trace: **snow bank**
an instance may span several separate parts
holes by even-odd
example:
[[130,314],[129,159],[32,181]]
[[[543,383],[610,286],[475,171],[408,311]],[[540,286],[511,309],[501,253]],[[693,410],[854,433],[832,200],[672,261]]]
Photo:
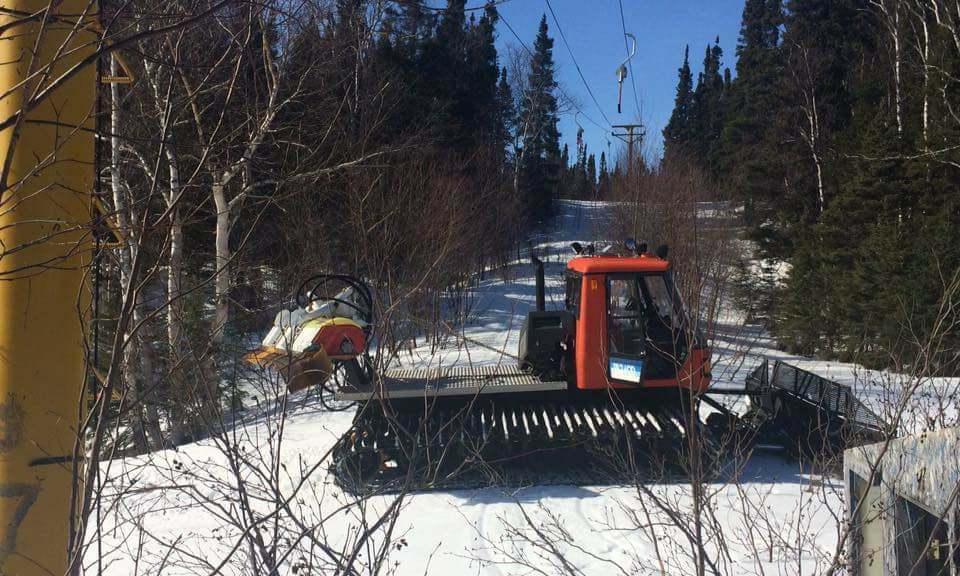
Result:
[[[266,565],[252,565],[249,533],[267,543],[279,540],[282,557],[274,559],[281,573],[341,573],[344,551],[359,548],[353,567],[357,573],[434,574],[690,574],[697,551],[691,540],[696,525],[691,486],[684,484],[655,484],[642,487],[532,487],[509,493],[497,489],[417,494],[404,498],[394,524],[371,529],[371,540],[357,547],[372,522],[397,502],[391,497],[380,497],[358,504],[333,485],[325,469],[328,452],[349,425],[353,414],[323,412],[308,391],[286,397],[289,417],[281,428],[279,414],[284,405],[264,407],[252,420],[231,432],[229,444],[213,439],[144,457],[119,460],[103,464],[104,497],[89,533],[88,569],[95,573],[99,563],[105,574],[266,574]],[[837,480],[809,474],[779,454],[756,454],[732,482],[707,483],[707,506],[697,514],[703,531],[704,555],[723,574],[820,574],[828,567],[836,548],[843,507],[842,484]],[[524,316],[535,304],[533,271],[526,261],[517,261],[507,273],[493,274],[476,288],[477,310],[462,332],[485,347],[468,346],[453,337],[438,355],[420,347],[400,359],[405,366],[432,366],[471,363],[482,365],[512,362]],[[717,386],[740,387],[746,374],[766,356],[782,359],[857,388],[877,406],[890,401],[876,382],[889,382],[889,375],[866,372],[854,366],[805,360],[778,352],[760,328],[745,326],[735,310],[723,311],[714,342]],[[561,272],[570,253],[568,243],[602,240],[610,226],[607,206],[592,202],[562,202],[556,231],[536,238],[533,247],[547,263],[548,307],[562,307]],[[379,547],[390,541],[387,563],[374,566]]]

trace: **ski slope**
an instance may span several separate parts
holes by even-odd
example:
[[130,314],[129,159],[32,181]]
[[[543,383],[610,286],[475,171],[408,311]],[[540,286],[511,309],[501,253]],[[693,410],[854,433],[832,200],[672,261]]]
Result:
[[[278,573],[338,573],[333,563],[306,565],[309,554],[332,558],[354,545],[378,515],[396,503],[393,497],[378,497],[359,505],[332,484],[323,461],[339,436],[348,428],[353,414],[325,412],[307,391],[282,399],[286,404],[263,406],[257,416],[234,430],[230,447],[214,439],[143,457],[114,460],[101,466],[105,495],[87,538],[93,543],[86,556],[87,570],[115,574],[265,574],[247,561],[251,548],[245,535],[256,532],[264,541],[281,540]],[[691,574],[695,549],[688,534],[695,525],[689,484],[648,485],[645,492],[629,486],[580,487],[566,486],[533,487],[507,492],[497,489],[423,493],[404,497],[394,524],[375,529],[355,560],[356,573],[517,575],[538,574]],[[779,453],[756,453],[734,481],[707,484],[708,506],[700,512],[705,554],[722,574],[822,574],[836,551],[844,500],[841,481],[807,473]],[[462,345],[455,337],[437,354],[424,346],[412,350],[400,359],[406,366],[433,366],[469,363],[484,365],[512,362],[524,316],[535,304],[533,267],[518,261],[509,270],[492,273],[475,288],[475,311],[462,333],[483,346]],[[802,360],[776,351],[760,329],[742,325],[736,310],[726,310],[714,342],[717,384],[736,387],[765,354],[869,391],[876,376],[854,366]],[[608,208],[600,203],[562,202],[557,229],[534,240],[535,248],[547,262],[548,306],[562,306],[561,273],[572,241],[609,240]],[[390,540],[388,561],[378,566],[370,564],[377,548]],[[262,515],[256,519],[241,512],[244,500]],[[281,429],[277,413],[283,407],[290,413]],[[244,478],[244,491],[238,490],[237,476]],[[332,551],[317,551],[321,541]]]

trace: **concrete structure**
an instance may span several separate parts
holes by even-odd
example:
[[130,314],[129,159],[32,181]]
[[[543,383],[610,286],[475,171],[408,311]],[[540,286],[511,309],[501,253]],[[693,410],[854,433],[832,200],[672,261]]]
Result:
[[853,531],[848,542],[851,573],[857,576],[890,575],[933,576],[960,576],[960,535],[958,531],[958,487],[960,483],[960,429],[952,428],[893,440],[887,445],[880,443],[849,449],[844,452],[844,472],[849,517],[853,519]]

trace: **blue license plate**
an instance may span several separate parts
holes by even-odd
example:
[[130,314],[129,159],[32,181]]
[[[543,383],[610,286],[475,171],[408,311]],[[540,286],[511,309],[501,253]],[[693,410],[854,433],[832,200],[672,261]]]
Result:
[[643,359],[632,359],[611,357],[609,360],[609,370],[611,379],[634,383],[642,383]]

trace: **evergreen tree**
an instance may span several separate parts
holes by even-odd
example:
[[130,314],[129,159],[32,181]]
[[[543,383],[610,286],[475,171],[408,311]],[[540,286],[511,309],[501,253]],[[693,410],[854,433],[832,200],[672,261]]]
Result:
[[568,144],[564,142],[561,154],[560,165],[559,190],[559,196],[567,198],[572,197],[573,193],[573,176],[574,172],[570,166],[569,149]]
[[512,89],[508,80],[507,70],[504,66],[501,71],[496,93],[496,105],[497,117],[495,127],[495,144],[503,156],[505,163],[509,158],[510,151],[517,120]]
[[597,190],[597,195],[598,199],[603,200],[607,198],[610,191],[610,176],[605,155],[605,152],[602,151],[600,157]]
[[579,128],[577,134],[577,153],[576,162],[573,171],[573,186],[572,197],[577,198],[585,198],[588,192],[587,173],[587,146],[583,138],[583,129]]
[[747,0],[744,6],[741,29],[737,47],[737,78],[730,83],[724,103],[724,119],[716,165],[722,187],[730,195],[746,202],[751,222],[764,222],[766,218],[757,215],[758,206],[765,207],[777,194],[781,187],[783,169],[777,154],[777,136],[770,121],[777,115],[779,106],[778,91],[779,78],[783,71],[780,46],[780,27],[782,23],[782,10],[779,0]]
[[471,34],[467,27],[465,0],[448,0],[433,36],[425,43],[419,63],[428,77],[432,77],[433,98],[425,98],[437,116],[442,139],[446,145],[463,152],[472,148],[475,143],[476,129],[472,92],[476,88],[473,78],[475,72],[471,50]]
[[586,192],[583,197],[587,199],[594,199],[596,196],[597,170],[595,156],[590,154],[586,163]]
[[670,118],[663,132],[664,138],[664,157],[670,157],[682,153],[692,137],[692,121],[691,117],[693,105],[693,87],[691,70],[689,64],[689,45],[685,49],[683,64],[679,69],[674,108]]
[[779,91],[786,104],[779,107],[778,138],[788,144],[779,151],[786,165],[784,177],[790,185],[786,195],[778,194],[778,203],[790,212],[782,211],[776,216],[779,224],[789,238],[802,232],[797,228],[814,224],[832,197],[836,195],[844,175],[842,155],[836,155],[836,141],[853,119],[854,85],[872,82],[871,78],[857,78],[859,65],[869,66],[873,63],[859,59],[873,51],[871,25],[864,20],[864,15],[869,13],[869,0],[789,0],[783,46],[784,72]]
[[[960,140],[960,125],[931,119],[948,118],[960,103],[960,92],[954,79],[960,75],[960,54],[947,38],[943,45],[932,33],[929,58],[892,45],[889,26],[899,26],[906,38],[932,14],[902,12],[893,21],[871,0],[785,0],[745,0],[737,52],[736,77],[722,89],[723,121],[718,151],[710,153],[710,107],[717,99],[709,81],[719,60],[709,48],[694,96],[693,130],[687,140],[697,162],[716,173],[723,191],[745,203],[754,239],[760,241],[761,254],[789,264],[789,275],[767,295],[772,329],[780,341],[795,351],[857,361],[876,368],[916,360],[916,345],[930,336],[936,322],[946,282],[960,266],[960,182],[960,154],[952,150],[931,162],[931,142],[950,143]],[[934,369],[943,369],[954,358],[960,339],[949,333],[933,356]],[[930,60],[945,74],[941,84],[931,73]],[[901,67],[898,77],[891,73],[894,57]],[[676,136],[665,145],[665,151],[676,148]]]
[[690,114],[691,138],[688,148],[695,161],[711,175],[715,174],[714,164],[719,146],[719,139],[723,124],[724,79],[721,73],[722,59],[722,50],[719,45],[719,37],[714,44],[706,47],[702,71],[699,76],[692,100],[692,109]]
[[436,40],[441,45],[455,50],[464,48],[466,24],[465,8],[466,0],[447,0],[446,6],[443,12],[443,16],[436,31]]
[[495,26],[499,17],[493,4],[488,2],[480,19],[472,28],[472,52],[468,60],[472,63],[470,78],[470,92],[465,96],[469,104],[470,114],[475,122],[474,127],[488,134],[479,134],[484,138],[496,135],[499,129],[498,124],[499,117],[497,101],[501,77],[496,46]]
[[[850,176],[816,224],[805,230],[796,250],[780,332],[802,352],[838,355],[847,361],[875,362],[890,349],[897,336],[903,283],[899,281],[904,266],[903,253],[896,248],[906,240],[898,223],[901,219],[904,191],[909,188],[904,162],[897,160],[860,160],[853,165]],[[865,128],[858,153],[896,156],[896,138],[893,126],[884,115],[874,113],[872,121]]]
[[401,26],[392,26],[399,31],[396,41],[396,47],[405,53],[405,57],[413,59],[423,47],[424,41],[430,37],[435,23],[435,16],[419,2],[401,3],[402,11]]
[[549,37],[546,19],[544,14],[541,19],[530,63],[527,93],[524,97],[521,109],[521,121],[526,124],[525,135],[522,148],[519,184],[520,192],[529,216],[535,219],[543,218],[551,211],[553,199],[558,191],[560,167],[560,135],[557,125],[558,104],[555,93],[557,85],[554,75],[553,40]]

